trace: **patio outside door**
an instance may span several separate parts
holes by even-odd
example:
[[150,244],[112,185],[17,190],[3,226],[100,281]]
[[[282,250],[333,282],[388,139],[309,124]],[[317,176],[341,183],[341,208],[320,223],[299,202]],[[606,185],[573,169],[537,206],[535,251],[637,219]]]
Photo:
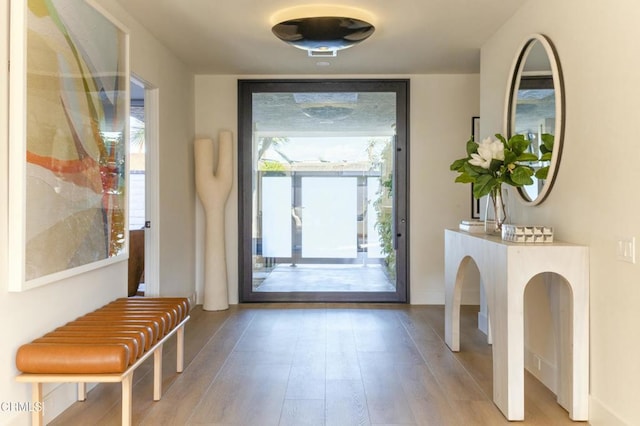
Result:
[[307,81],[239,81],[239,141],[240,272],[242,301],[407,301],[407,208],[406,127],[408,82],[404,80],[311,80]]

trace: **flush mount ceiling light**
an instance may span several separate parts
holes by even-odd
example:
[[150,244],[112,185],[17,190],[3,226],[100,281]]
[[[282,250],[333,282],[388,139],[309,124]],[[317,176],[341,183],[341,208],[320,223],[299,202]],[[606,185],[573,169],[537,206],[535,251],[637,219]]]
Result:
[[344,6],[324,5],[308,5],[291,8],[280,12],[272,17],[272,31],[278,38],[295,47],[307,51],[309,55],[314,57],[321,56],[335,57],[338,50],[349,48],[368,38],[376,30],[369,13],[358,9]]
[[307,50],[310,56],[336,56],[338,50],[346,49],[368,38],[375,30],[374,26],[368,22],[353,18],[345,17],[314,17],[293,19],[279,23],[272,28],[273,33],[282,40],[300,49]]

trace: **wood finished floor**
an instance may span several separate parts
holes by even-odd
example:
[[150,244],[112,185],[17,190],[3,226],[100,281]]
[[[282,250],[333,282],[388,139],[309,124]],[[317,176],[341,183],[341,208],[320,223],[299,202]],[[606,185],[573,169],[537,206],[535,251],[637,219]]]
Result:
[[[476,329],[477,307],[462,307],[461,352],[455,354],[449,351],[443,340],[444,308],[440,306],[333,304],[262,304],[234,306],[225,312],[205,312],[198,306],[193,311],[185,333],[185,371],[181,374],[175,373],[175,339],[164,346],[163,398],[157,402],[152,401],[152,357],[135,372],[133,417],[135,425],[240,425],[257,426],[280,425],[445,425],[510,425],[492,402],[491,349],[486,343],[486,337]],[[120,425],[120,384],[101,384],[89,392],[87,401],[76,403],[50,424],[58,425]],[[572,424],[566,411],[555,402],[555,396],[527,372],[525,376],[525,421],[517,424],[546,426]]]

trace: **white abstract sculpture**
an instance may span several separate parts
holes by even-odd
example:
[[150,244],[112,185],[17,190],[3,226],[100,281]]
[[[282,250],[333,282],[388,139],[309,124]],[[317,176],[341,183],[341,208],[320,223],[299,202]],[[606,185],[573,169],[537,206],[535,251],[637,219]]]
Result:
[[194,149],[195,159],[196,191],[205,209],[205,217],[204,292],[204,298],[203,309],[210,311],[226,310],[229,306],[225,248],[225,207],[232,185],[232,133],[228,131],[220,131],[218,137],[217,168],[214,153],[214,145],[212,139],[199,139],[195,141]]

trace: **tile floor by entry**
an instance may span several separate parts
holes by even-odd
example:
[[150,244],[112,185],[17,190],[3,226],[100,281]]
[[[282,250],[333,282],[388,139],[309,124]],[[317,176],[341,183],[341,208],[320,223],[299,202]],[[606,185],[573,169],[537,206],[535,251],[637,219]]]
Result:
[[255,292],[288,292],[292,291],[311,292],[395,292],[395,285],[389,281],[381,265],[299,265],[279,264],[270,272],[256,273],[256,281]]

